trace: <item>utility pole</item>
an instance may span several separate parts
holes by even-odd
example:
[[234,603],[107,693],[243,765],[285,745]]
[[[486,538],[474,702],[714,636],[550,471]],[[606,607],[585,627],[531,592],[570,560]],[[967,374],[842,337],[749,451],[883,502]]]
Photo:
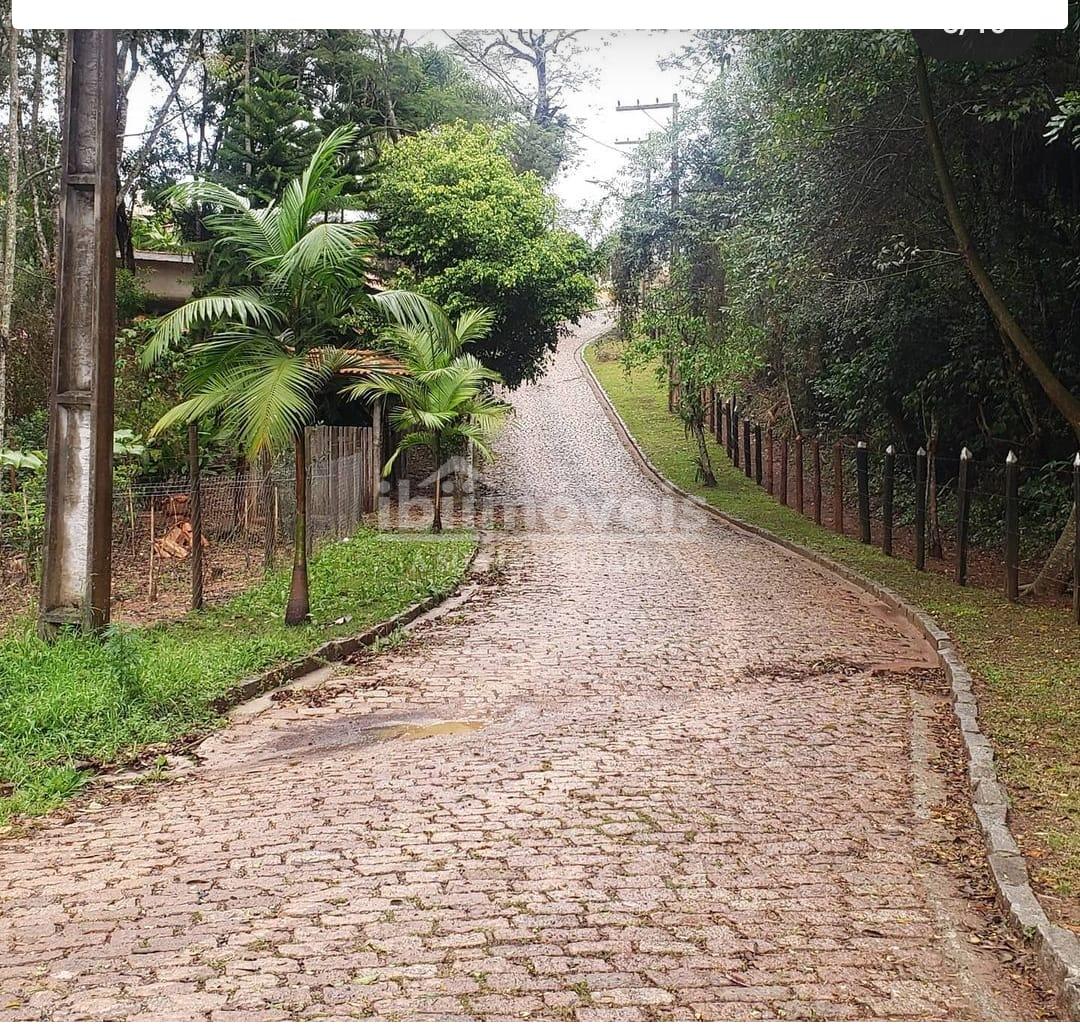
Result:
[[109,621],[111,582],[112,474],[117,172],[116,147],[116,44],[113,30],[75,30],[66,33],[62,134],[55,340],[50,397],[44,558],[38,632],[49,639],[65,624],[90,632],[103,627]]
[[[645,184],[644,197],[647,208],[651,200],[652,190],[652,174],[653,164],[650,156],[645,165]],[[647,293],[647,265],[642,270],[640,289],[640,299],[642,311],[644,310]],[[615,140],[616,145],[625,146],[637,146],[647,141],[643,139],[634,140],[629,139],[625,140]]]
[[[625,105],[617,103],[616,112],[647,112],[655,110],[671,110],[670,130],[672,139],[671,154],[671,181],[670,202],[672,221],[671,259],[673,264],[676,251],[676,238],[675,222],[679,206],[680,188],[680,171],[678,138],[679,128],[679,103],[678,94],[673,94],[671,102],[661,102],[657,99],[652,103],[643,104],[639,101]],[[617,140],[616,145],[638,145],[645,140]]]

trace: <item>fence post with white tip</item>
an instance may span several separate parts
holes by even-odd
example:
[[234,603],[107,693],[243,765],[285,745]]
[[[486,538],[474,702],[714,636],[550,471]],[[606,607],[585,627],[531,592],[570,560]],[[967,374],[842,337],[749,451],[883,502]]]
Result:
[[859,440],[856,447],[856,471],[859,521],[860,525],[860,540],[865,544],[871,543],[871,528],[869,502],[869,484],[868,451],[866,442]]
[[1017,602],[1019,595],[1019,532],[1018,509],[1018,486],[1019,470],[1018,459],[1011,449],[1006,457],[1005,480],[1005,588],[1007,599],[1011,602]]
[[965,445],[961,451],[959,462],[959,472],[957,496],[958,510],[957,519],[957,554],[956,577],[958,584],[965,585],[967,576],[970,507],[972,483],[970,469],[972,454]]
[[1073,504],[1074,510],[1073,583],[1073,612],[1075,621],[1080,625],[1080,451],[1074,457],[1073,468]]
[[882,550],[885,555],[891,556],[893,552],[895,448],[891,443],[885,450],[882,485],[882,518],[883,522],[882,541]]

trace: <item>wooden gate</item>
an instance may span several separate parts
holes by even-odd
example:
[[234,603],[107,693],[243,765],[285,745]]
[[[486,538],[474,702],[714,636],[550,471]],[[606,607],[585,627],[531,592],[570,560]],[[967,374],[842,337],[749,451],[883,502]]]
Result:
[[368,427],[316,426],[306,429],[309,464],[308,511],[310,538],[343,537],[353,530],[365,514],[376,510],[375,479],[375,461],[372,429]]

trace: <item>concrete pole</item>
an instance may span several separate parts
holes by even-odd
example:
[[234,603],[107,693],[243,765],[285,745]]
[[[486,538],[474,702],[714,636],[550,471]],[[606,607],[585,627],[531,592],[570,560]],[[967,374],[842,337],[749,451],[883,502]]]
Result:
[[55,347],[51,382],[44,556],[38,631],[50,638],[61,625],[75,625],[88,632],[106,625],[110,616],[111,567],[113,390],[115,321],[116,97],[116,44],[113,30],[68,31],[65,50],[65,92],[61,165]]

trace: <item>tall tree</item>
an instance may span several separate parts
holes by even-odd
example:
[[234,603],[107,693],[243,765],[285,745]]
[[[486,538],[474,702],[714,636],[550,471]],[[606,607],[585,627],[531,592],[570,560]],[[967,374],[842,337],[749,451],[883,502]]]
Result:
[[[330,222],[318,217],[334,209],[350,183],[339,167],[360,134],[354,125],[333,130],[316,148],[305,170],[268,206],[259,208],[224,186],[203,180],[177,187],[173,194],[179,202],[197,202],[215,208],[205,221],[221,247],[234,251],[254,269],[249,287],[194,299],[162,319],[143,353],[148,365],[183,343],[191,349],[195,363],[187,384],[188,397],[158,421],[153,434],[212,415],[222,418],[250,459],[291,446],[294,452],[296,512],[294,521],[293,572],[284,621],[291,626],[308,620],[310,609],[307,557],[306,494],[307,460],[304,429],[315,417],[317,399],[343,364],[340,346],[347,337],[346,319],[368,300],[364,285],[372,254],[372,231],[368,222]],[[400,316],[410,315],[419,321],[435,317],[430,306],[411,294],[383,293],[370,301]]]
[[0,444],[7,438],[7,360],[10,349],[12,322],[12,309],[15,285],[18,207],[20,99],[19,64],[19,33],[11,21],[9,16],[7,31],[9,88],[8,163],[8,179],[5,209],[4,259],[2,277],[0,281]]
[[572,160],[575,150],[571,136],[573,125],[565,110],[569,95],[591,81],[594,70],[584,62],[587,49],[582,39],[584,30],[514,29],[487,33],[473,32],[447,35],[462,56],[502,89],[511,103],[523,109],[528,122],[519,130],[517,165],[523,170],[533,170],[549,181]]
[[1004,334],[1015,347],[1019,355],[1036,379],[1050,401],[1080,440],[1080,399],[1073,395],[1048,365],[1042,355],[1023,329],[993,281],[973,241],[959,203],[935,114],[925,60],[919,52],[914,63],[920,105],[932,158],[946,213],[964,261],[975,283]]
[[385,153],[373,183],[369,206],[377,213],[384,253],[396,269],[396,283],[429,295],[455,316],[480,305],[496,313],[491,334],[477,346],[477,353],[513,386],[538,374],[555,348],[563,322],[578,320],[590,306],[595,295],[593,254],[579,236],[555,226],[555,202],[534,174],[516,172],[505,150],[506,134],[481,126],[458,124],[405,139]]

